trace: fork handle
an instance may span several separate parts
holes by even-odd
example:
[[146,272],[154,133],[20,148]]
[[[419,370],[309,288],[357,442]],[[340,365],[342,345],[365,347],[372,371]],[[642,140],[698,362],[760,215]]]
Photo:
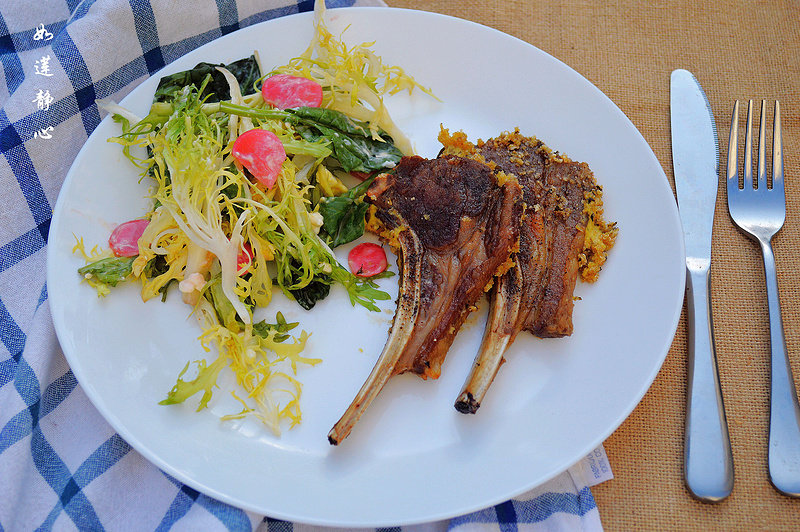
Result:
[[771,363],[770,421],[768,455],[770,481],[777,490],[787,496],[800,497],[800,410],[790,363],[787,353],[780,307],[775,260],[770,241],[766,239],[759,239],[763,254],[770,327]]
[[693,496],[705,502],[720,502],[732,492],[734,480],[733,462],[725,412],[718,374],[711,312],[709,276],[709,261],[694,266],[688,263],[687,292],[687,310],[689,345],[687,402],[685,428],[684,473],[686,486]]

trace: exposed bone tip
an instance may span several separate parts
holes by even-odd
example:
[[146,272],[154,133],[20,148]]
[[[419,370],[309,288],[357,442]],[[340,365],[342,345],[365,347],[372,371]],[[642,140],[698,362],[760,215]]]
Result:
[[455,409],[461,413],[466,414],[475,414],[480,406],[480,402],[476,400],[470,392],[463,392],[459,397],[455,403]]
[[329,443],[334,446],[338,446],[342,442],[349,436],[353,425],[359,416],[352,418],[348,418],[349,421],[341,420],[330,430],[327,436]]

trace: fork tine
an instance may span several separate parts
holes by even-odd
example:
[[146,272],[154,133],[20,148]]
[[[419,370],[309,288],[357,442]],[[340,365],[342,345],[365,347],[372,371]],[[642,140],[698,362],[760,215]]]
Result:
[[749,99],[748,103],[746,127],[745,149],[744,153],[743,172],[743,188],[745,189],[754,187],[753,174],[752,149],[752,128],[753,112],[752,114],[753,101]]
[[737,154],[738,146],[738,125],[739,101],[735,100],[731,121],[729,137],[727,160],[727,192],[729,197],[739,190],[739,178]]
[[753,183],[753,187],[756,189],[764,189],[768,188],[766,168],[766,129],[765,125],[767,120],[766,111],[766,101],[762,100],[761,105],[759,131],[759,139],[758,168],[757,182]]
[[773,149],[772,172],[772,189],[778,193],[784,194],[784,170],[783,165],[784,161],[783,157],[782,134],[780,107],[778,100],[775,101],[773,124]]

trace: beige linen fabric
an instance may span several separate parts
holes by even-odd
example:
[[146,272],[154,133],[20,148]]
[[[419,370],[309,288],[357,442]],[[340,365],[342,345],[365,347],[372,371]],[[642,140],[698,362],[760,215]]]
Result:
[[[557,57],[594,83],[626,113],[652,147],[673,187],[669,115],[669,79],[672,69],[687,68],[701,81],[714,111],[720,138],[720,162],[724,169],[731,111],[734,99],[768,99],[770,112],[773,99],[782,101],[788,219],[774,242],[787,346],[791,357],[796,383],[800,383],[800,185],[800,4],[791,2],[717,0],[713,2],[593,2],[589,1],[533,2],[525,0],[388,0],[389,6],[429,10],[478,22],[518,37]],[[735,463],[736,482],[733,494],[718,506],[692,500],[682,483],[683,430],[687,356],[685,312],[663,368],[641,403],[605,444],[616,478],[592,489],[606,530],[800,530],[800,501],[781,496],[769,484],[766,462],[768,420],[769,334],[760,249],[735,228],[728,216],[725,189],[720,185],[715,221],[712,274],[712,295],[718,357]]]

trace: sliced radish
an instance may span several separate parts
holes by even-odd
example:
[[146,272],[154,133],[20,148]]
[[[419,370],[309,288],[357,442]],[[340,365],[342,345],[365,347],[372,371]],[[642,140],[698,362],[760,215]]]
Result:
[[130,257],[137,256],[139,252],[138,242],[150,221],[142,219],[136,219],[118,225],[112,232],[108,240],[109,246],[116,257]]
[[281,166],[286,159],[286,152],[280,140],[274,133],[261,129],[251,129],[239,136],[234,142],[232,149],[232,156],[243,166],[261,183],[269,189],[274,185],[281,170]]
[[318,83],[310,79],[283,74],[278,74],[266,79],[262,85],[262,96],[264,101],[280,109],[286,109],[300,107],[320,107],[323,97],[323,89]]
[[251,246],[248,242],[244,242],[243,247],[240,251],[237,257],[237,274],[241,276],[247,273],[252,263],[253,257],[253,251]]
[[388,265],[386,254],[382,247],[373,243],[363,243],[354,247],[350,252],[348,256],[348,262],[351,272],[355,275],[361,277],[372,277],[385,271]]

